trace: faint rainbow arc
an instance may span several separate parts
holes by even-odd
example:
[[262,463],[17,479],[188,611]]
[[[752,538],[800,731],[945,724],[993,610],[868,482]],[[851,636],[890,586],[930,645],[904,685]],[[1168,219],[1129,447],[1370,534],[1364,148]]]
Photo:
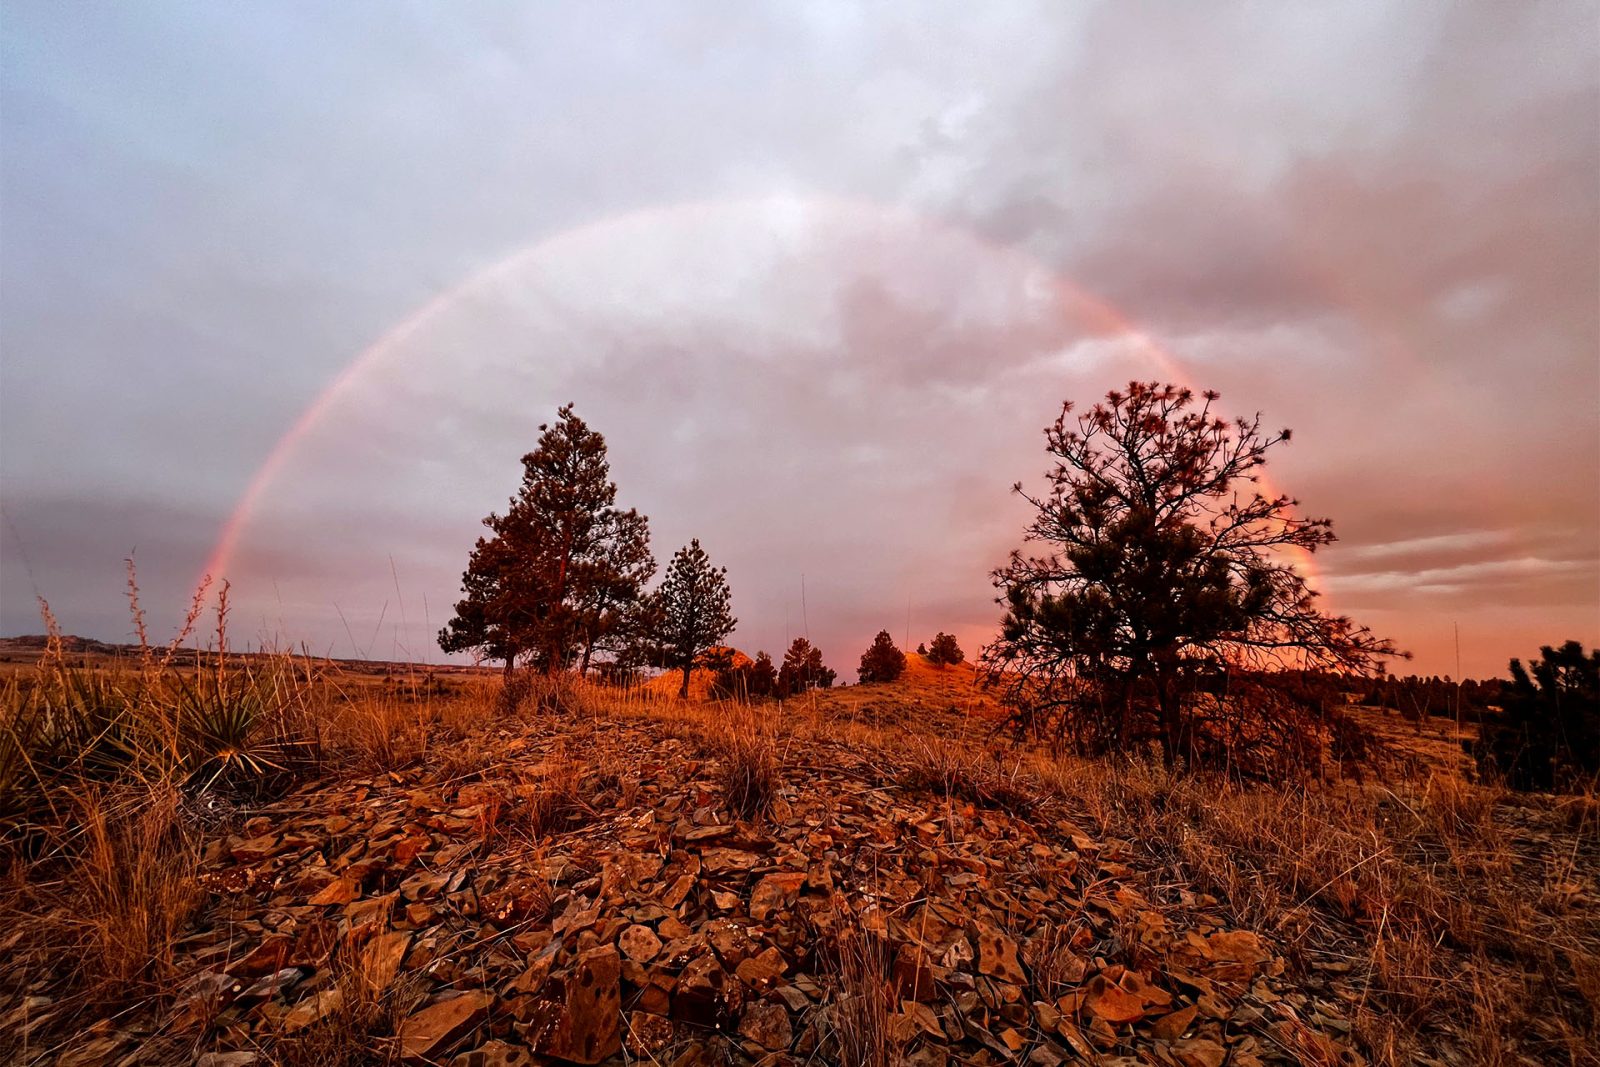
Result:
[[[602,231],[681,214],[789,204],[862,214],[878,224],[888,221],[908,223],[974,244],[1048,280],[1060,305],[1070,305],[1069,313],[1098,332],[1129,337],[1169,380],[1184,382],[1189,378],[1178,358],[1110,302],[1078,285],[1019,247],[998,242],[966,227],[890,205],[832,195],[797,198],[768,197],[738,200],[695,201],[643,208],[568,228],[524,246],[434,295],[360,351],[319,393],[275,443],[253,475],[229,515],[199,577],[224,577],[244,532],[263,498],[306,436],[366,372],[457,301],[492,282],[511,275],[525,264]],[[1312,554],[1302,550],[1296,554],[1296,563],[1310,578],[1318,577]],[[1266,493],[1278,492],[1264,475],[1261,482]]]

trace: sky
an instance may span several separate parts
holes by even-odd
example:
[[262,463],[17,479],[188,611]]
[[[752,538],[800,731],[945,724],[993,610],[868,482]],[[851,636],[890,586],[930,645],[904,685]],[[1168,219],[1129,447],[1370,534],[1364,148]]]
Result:
[[36,596],[46,596],[66,631],[118,642],[131,638],[123,559],[133,556],[153,638],[171,636],[207,566],[231,582],[230,641],[359,657],[432,659],[482,516],[505,505],[539,429],[566,402],[607,438],[620,503],[648,513],[658,560],[695,536],[731,579],[739,648],[774,651],[807,634],[845,678],[879,628],[913,645],[947,629],[974,653],[999,621],[988,575],[1019,542],[1027,511],[1010,486],[1043,484],[1043,426],[1135,377],[1220,390],[1224,409],[1296,431],[1267,473],[1341,537],[1314,559],[1322,602],[1416,653],[1398,672],[1457,674],[1485,677],[1568,637],[1600,644],[1600,5],[1592,3],[912,4],[9,3],[0,24],[0,634],[40,632]]

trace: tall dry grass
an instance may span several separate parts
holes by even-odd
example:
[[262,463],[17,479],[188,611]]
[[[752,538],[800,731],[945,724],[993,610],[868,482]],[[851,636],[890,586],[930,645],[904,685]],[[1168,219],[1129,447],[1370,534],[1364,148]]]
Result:
[[[26,994],[54,1004],[58,1024],[73,1011],[109,1010],[138,1000],[173,997],[175,948],[205,900],[195,876],[205,836],[217,832],[237,802],[250,803],[312,777],[338,772],[394,769],[424,759],[433,734],[445,745],[483,720],[488,692],[470,687],[457,698],[432,686],[388,689],[359,678],[344,678],[328,662],[287,652],[237,655],[229,650],[227,584],[219,590],[209,648],[185,649],[201,618],[206,588],[198,590],[177,637],[162,649],[150,645],[131,564],[127,597],[139,643],[131,657],[92,665],[68,657],[56,618],[41,600],[48,642],[36,668],[7,677],[0,694],[0,910],[10,918],[0,959],[0,1013],[12,1011]],[[0,1061],[23,1057],[32,1034],[0,1034]]]
[[825,1017],[830,1026],[835,1062],[848,1067],[900,1067],[908,1040],[893,1024],[897,1006],[891,969],[892,957],[885,941],[850,919],[842,923],[831,947],[833,967],[829,979],[831,998]]
[[724,701],[718,704],[719,714],[705,724],[705,741],[719,759],[717,776],[726,806],[735,817],[747,820],[761,819],[771,810],[782,781],[777,736],[774,720],[760,708],[745,702]]
[[1306,975],[1310,963],[1358,951],[1351,974],[1360,979],[1354,1019],[1357,1034],[1375,1063],[1400,1065],[1414,1062],[1428,1044],[1441,1041],[1476,1063],[1512,1062],[1532,1048],[1535,1061],[1584,1063],[1598,1037],[1595,979],[1600,942],[1593,922],[1536,905],[1540,895],[1496,815],[1504,792],[1439,773],[1420,783],[1388,787],[1246,787],[1220,779],[1174,776],[1154,765],[1039,759],[1034,770],[1046,788],[1092,822],[1092,830],[1132,842],[1166,871],[1171,885],[1191,886],[1218,898],[1239,923],[1274,935]]

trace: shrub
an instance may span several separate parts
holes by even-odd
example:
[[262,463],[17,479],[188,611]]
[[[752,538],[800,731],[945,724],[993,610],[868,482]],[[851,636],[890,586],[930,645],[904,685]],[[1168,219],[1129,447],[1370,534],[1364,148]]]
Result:
[[961,663],[966,656],[954,636],[941,631],[934,637],[924,656],[932,663],[939,666]]
[[1568,641],[1558,649],[1542,647],[1540,660],[1532,664],[1531,674],[1517,658],[1510,661],[1511,682],[1502,689],[1503,713],[1484,722],[1474,753],[1481,769],[1498,771],[1514,789],[1547,791],[1580,791],[1600,774],[1600,649],[1586,653],[1579,641]]
[[904,653],[896,647],[887,631],[879,631],[872,644],[862,655],[858,670],[859,680],[863,683],[893,681],[904,672],[906,661]]

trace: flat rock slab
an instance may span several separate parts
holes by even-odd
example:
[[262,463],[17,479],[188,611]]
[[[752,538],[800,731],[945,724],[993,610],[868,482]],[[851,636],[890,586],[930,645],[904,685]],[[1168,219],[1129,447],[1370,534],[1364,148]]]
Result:
[[400,1049],[403,1060],[412,1063],[426,1063],[443,1055],[487,1020],[494,998],[488,992],[472,991],[434,1002],[408,1017],[402,1025],[400,1032]]

